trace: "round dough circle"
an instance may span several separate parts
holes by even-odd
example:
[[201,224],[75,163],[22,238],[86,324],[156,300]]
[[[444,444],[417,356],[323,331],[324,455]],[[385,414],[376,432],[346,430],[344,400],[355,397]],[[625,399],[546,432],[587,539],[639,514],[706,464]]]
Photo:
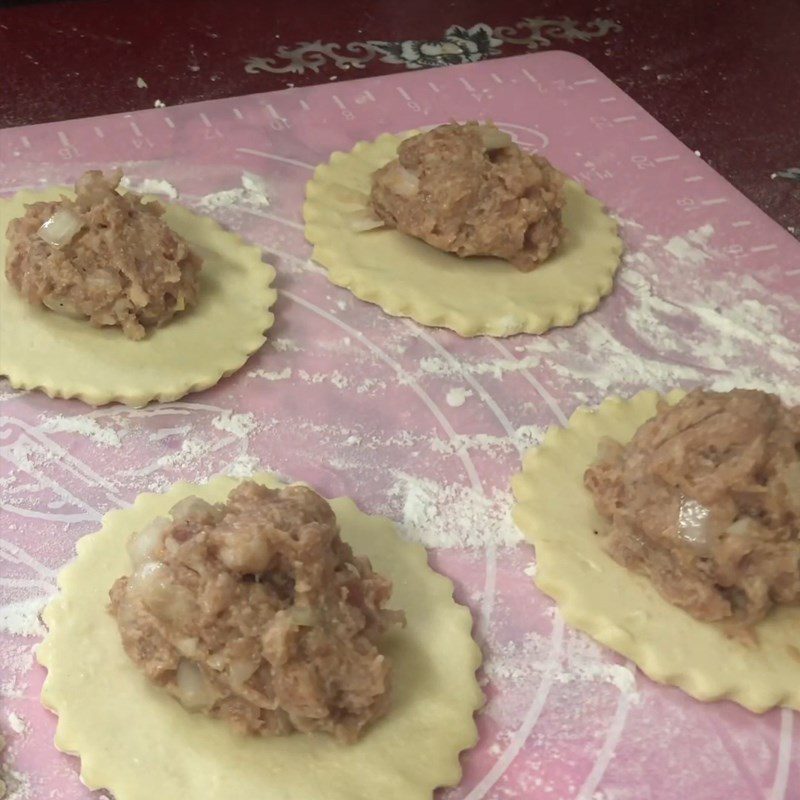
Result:
[[[407,627],[386,634],[382,647],[393,662],[393,709],[355,745],[342,745],[323,735],[295,735],[271,739],[236,735],[223,721],[188,712],[165,692],[149,683],[124,653],[116,625],[107,610],[109,590],[116,578],[132,570],[125,544],[131,532],[167,511],[181,498],[194,494],[212,502],[222,501],[239,481],[219,476],[201,487],[181,482],[164,495],[141,494],[131,508],[108,513],[99,532],[82,538],[77,545],[78,557],[59,574],[60,593],[42,615],[49,631],[36,656],[48,671],[41,702],[59,715],[55,744],[60,750],[81,756],[81,778],[89,788],[110,790],[118,800],[285,800],[290,797],[329,800],[429,800],[435,787],[456,784],[462,776],[458,753],[478,741],[473,712],[484,702],[474,673],[481,663],[481,653],[471,636],[472,618],[469,610],[453,601],[453,583],[429,568],[425,548],[401,540],[389,519],[365,515],[348,498],[331,501],[346,541],[395,582],[391,605],[406,610]],[[254,479],[273,487],[280,485],[272,475],[257,475]]]
[[334,152],[329,163],[318,166],[308,186],[304,212],[306,238],[314,245],[312,258],[327,268],[329,279],[364,300],[377,304],[390,315],[409,317],[424,325],[446,327],[465,337],[484,335],[503,337],[521,333],[541,333],[553,327],[573,325],[581,314],[594,310],[602,297],[610,293],[623,248],[615,223],[603,210],[601,203],[588,195],[578,183],[567,180],[564,216],[568,236],[556,252],[541,267],[524,274],[502,259],[478,257],[463,259],[436,249],[418,239],[388,228],[356,233],[348,225],[348,217],[359,204],[363,209],[371,187],[371,173],[395,157],[401,137],[385,133],[372,142],[359,142],[350,153]]
[[270,310],[277,296],[271,285],[276,273],[273,267],[262,262],[260,249],[246,244],[236,235],[225,231],[212,219],[195,215],[179,205],[165,204],[167,224],[203,258],[200,299],[196,308],[177,314],[166,326],[151,331],[143,341],[128,340],[119,328],[96,328],[83,319],[70,318],[25,302],[5,278],[8,221],[22,215],[26,204],[75,194],[62,186],[34,192],[23,191],[9,199],[0,199],[0,375],[6,375],[14,388],[42,390],[51,397],[78,398],[94,406],[116,401],[139,407],[153,400],[165,402],[208,388],[240,368],[265,340],[264,332],[271,327],[274,318]]
[[[710,701],[726,698],[758,713],[780,705],[800,710],[800,648],[796,632],[800,629],[800,607],[779,607],[755,627],[759,645],[753,648],[727,637],[719,626],[699,621],[664,599],[646,578],[624,568],[605,553],[593,532],[603,523],[583,482],[584,471],[596,458],[598,442],[605,435],[627,443],[641,424],[655,415],[659,394],[648,390],[628,400],[608,398],[595,410],[577,409],[566,428],[551,429],[540,446],[526,453],[522,473],[514,477],[513,486],[517,502],[513,517],[524,534],[536,546],[536,585],[556,601],[565,620],[635,662],[652,680],[678,686],[697,700]],[[674,405],[685,393],[676,391],[665,398]]]

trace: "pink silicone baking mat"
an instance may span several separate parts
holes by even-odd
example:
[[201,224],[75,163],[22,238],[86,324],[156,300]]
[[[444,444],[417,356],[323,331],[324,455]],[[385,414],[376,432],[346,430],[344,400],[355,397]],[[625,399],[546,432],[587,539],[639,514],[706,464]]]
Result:
[[[534,588],[535,551],[521,542],[509,518],[509,482],[524,450],[538,442],[548,426],[564,424],[576,407],[647,388],[748,386],[777,391],[790,403],[800,403],[800,246],[584,59],[555,52],[455,67],[0,132],[0,192],[71,181],[87,167],[123,165],[133,184],[176,189],[177,201],[211,215],[259,246],[278,269],[276,319],[267,343],[237,374],[201,394],[139,410],[115,406],[98,409],[3,388],[0,396],[3,517],[0,535],[0,728],[9,741],[5,757],[15,798],[61,800],[97,797],[80,785],[77,760],[53,749],[55,718],[37,702],[44,671],[32,659],[43,629],[37,617],[78,538],[96,529],[104,512],[175,482],[266,468],[290,479],[307,481],[327,496],[350,495],[367,511],[386,514],[431,548],[432,565],[455,580],[457,599],[470,605],[486,660],[483,678],[488,703],[479,717],[480,744],[465,756],[462,785],[441,793],[447,800],[577,798],[584,800],[776,800],[800,797],[800,735],[793,712],[777,710],[758,717],[729,702],[698,704],[674,688],[655,685],[624,660],[565,626],[553,604]],[[491,119],[583,183],[619,218],[627,251],[612,296],[572,328],[504,340],[472,339],[393,318],[330,283],[309,258],[300,215],[305,185],[315,164],[376,134],[472,118]],[[253,189],[251,174],[262,178],[267,190]]]

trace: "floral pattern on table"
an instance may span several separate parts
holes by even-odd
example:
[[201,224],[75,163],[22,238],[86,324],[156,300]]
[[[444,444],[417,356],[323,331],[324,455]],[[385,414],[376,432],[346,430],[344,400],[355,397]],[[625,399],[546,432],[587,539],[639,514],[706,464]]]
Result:
[[484,22],[467,27],[453,24],[445,30],[441,38],[433,40],[370,41],[346,43],[301,42],[292,48],[282,44],[271,57],[254,56],[247,59],[244,69],[249,73],[268,72],[278,74],[303,74],[307,71],[317,73],[330,64],[340,70],[361,69],[375,59],[391,64],[403,64],[408,70],[474,62],[501,55],[509,55],[503,47],[524,47],[528,52],[551,46],[555,40],[570,42],[603,38],[622,29],[614,20],[597,18],[584,25],[566,17],[561,19],[525,18],[511,26],[500,26],[494,29]]

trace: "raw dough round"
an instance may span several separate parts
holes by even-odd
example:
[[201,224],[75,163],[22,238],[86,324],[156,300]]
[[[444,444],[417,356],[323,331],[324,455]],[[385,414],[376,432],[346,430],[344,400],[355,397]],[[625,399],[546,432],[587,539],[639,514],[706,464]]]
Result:
[[327,268],[329,279],[362,299],[374,303],[393,316],[407,316],[424,325],[446,327],[463,336],[489,335],[503,337],[521,333],[541,333],[553,327],[573,325],[580,315],[596,308],[601,298],[611,292],[622,249],[616,223],[603,211],[602,205],[573,180],[566,183],[565,241],[544,264],[528,274],[519,271],[507,262],[494,258],[462,258],[436,249],[415,238],[390,229],[354,231],[350,223],[353,213],[363,208],[370,191],[372,172],[395,157],[401,137],[385,133],[372,142],[359,142],[350,153],[334,152],[328,164],[320,165],[308,185],[304,212],[306,237],[314,246],[312,257]]
[[[606,435],[625,444],[640,425],[656,414],[657,393],[651,391],[638,394],[630,400],[607,398],[597,410],[577,409],[567,427],[551,429],[540,446],[526,453],[522,474],[514,477],[513,486],[517,502],[513,517],[524,534],[536,546],[538,588],[555,599],[565,620],[635,662],[653,680],[678,686],[700,701],[730,699],[753,711],[762,712],[779,705],[800,709],[800,607],[778,607],[755,627],[759,646],[751,647],[727,637],[717,624],[701,622],[665,600],[646,578],[622,567],[605,553],[593,531],[604,524],[583,484],[584,470],[595,460],[600,439]],[[673,392],[666,398],[672,405],[682,398],[683,392]]]
[[[456,784],[462,776],[458,753],[478,741],[473,713],[484,702],[474,674],[481,662],[481,652],[471,637],[472,617],[467,608],[454,603],[452,582],[429,569],[425,548],[400,540],[391,521],[362,514],[350,499],[332,500],[345,539],[395,583],[390,606],[406,611],[408,627],[388,633],[382,646],[393,661],[393,706],[387,717],[375,724],[356,745],[342,745],[326,735],[297,735],[269,738],[236,735],[225,722],[189,712],[165,692],[152,685],[125,655],[116,624],[108,612],[108,591],[117,577],[132,571],[125,544],[131,532],[167,510],[184,496],[195,495],[211,502],[223,501],[237,480],[221,476],[200,487],[180,482],[164,495],[142,494],[131,508],[108,514],[101,530],[78,541],[78,556],[59,576],[60,595],[43,612],[49,631],[36,656],[49,672],[42,691],[42,703],[59,715],[55,746],[81,757],[81,778],[91,789],[106,788],[119,800],[284,800],[288,798],[328,800],[429,800],[435,787]],[[279,485],[273,476],[259,475],[253,479],[274,487]]]
[[209,387],[240,368],[265,340],[264,332],[274,323],[270,309],[278,295],[271,286],[276,270],[262,262],[259,248],[244,244],[238,236],[222,230],[212,219],[195,215],[179,205],[166,204],[165,221],[203,258],[199,304],[137,342],[127,339],[119,328],[95,328],[83,319],[70,318],[26,303],[8,282],[4,274],[7,244],[5,233],[9,221],[24,214],[24,203],[57,199],[62,195],[75,196],[70,189],[56,187],[34,192],[24,191],[9,199],[0,199],[0,375],[7,375],[13,387],[25,389],[40,389],[52,397],[77,397],[94,406],[116,401],[139,407],[153,400],[167,402]]

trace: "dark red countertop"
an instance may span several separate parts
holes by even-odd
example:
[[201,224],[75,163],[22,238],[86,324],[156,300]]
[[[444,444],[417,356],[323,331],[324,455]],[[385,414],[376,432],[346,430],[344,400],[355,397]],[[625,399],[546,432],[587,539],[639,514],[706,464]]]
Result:
[[[800,236],[800,157],[800,46],[800,2],[793,0],[696,2],[692,0],[592,3],[585,0],[545,0],[534,5],[520,0],[441,2],[410,0],[370,3],[363,0],[307,0],[295,4],[233,0],[59,0],[9,3],[0,1],[0,126],[14,126],[151,107],[158,102],[168,105],[404,70],[427,53],[433,60],[496,57],[551,48],[566,49],[585,56],[778,222]],[[456,35],[447,45],[391,44],[424,39],[434,43],[454,24],[473,31]]]

